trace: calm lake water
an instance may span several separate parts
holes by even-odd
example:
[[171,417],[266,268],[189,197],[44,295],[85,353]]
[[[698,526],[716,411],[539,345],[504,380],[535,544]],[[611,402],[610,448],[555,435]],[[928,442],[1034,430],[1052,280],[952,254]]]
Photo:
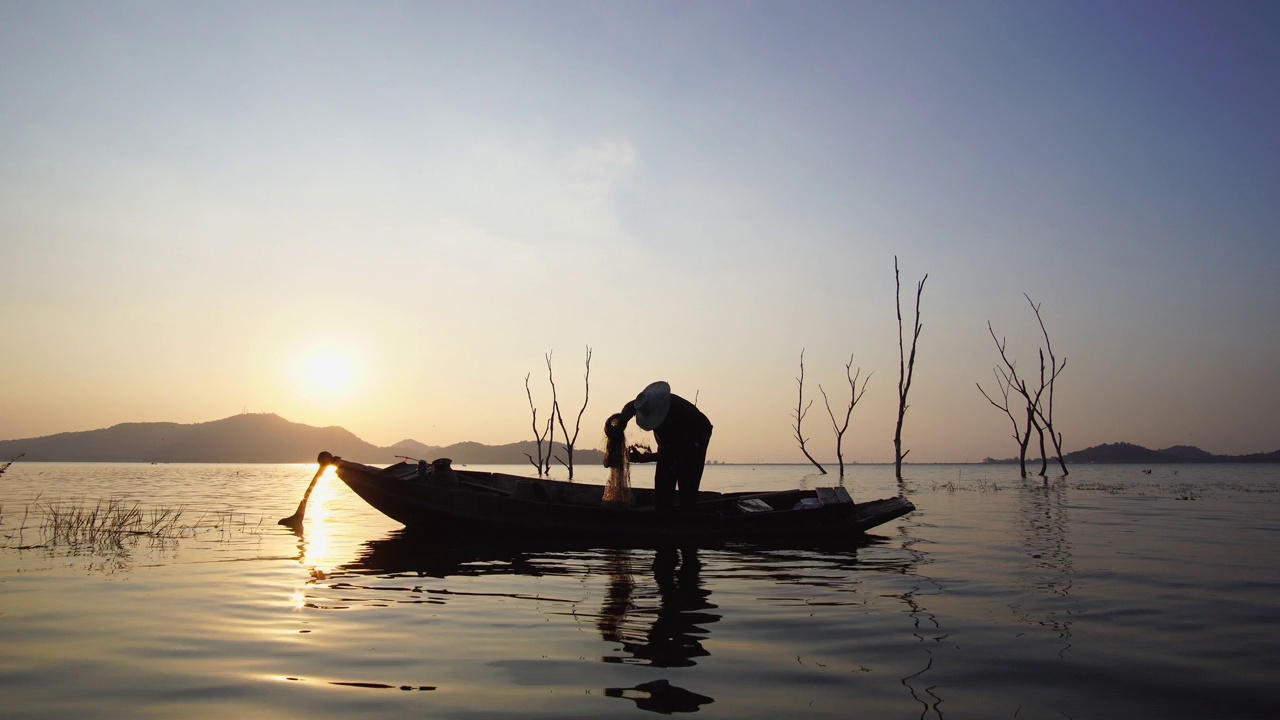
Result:
[[[856,500],[907,494],[919,508],[862,543],[833,547],[712,546],[661,550],[545,547],[533,537],[494,547],[440,547],[413,541],[328,475],[316,487],[301,538],[275,522],[294,511],[315,465],[237,465],[18,464],[0,479],[0,714],[7,717],[320,718],[330,717],[555,718],[641,717],[670,712],[729,718],[1275,718],[1277,661],[1280,657],[1280,512],[1280,465],[1079,466],[1066,478],[1022,480],[1010,466],[910,466],[900,487],[890,466],[854,466],[844,483]],[[710,466],[704,489],[737,490],[837,484],[803,466]],[[161,525],[159,536],[95,534],[74,521],[115,499]],[[603,468],[579,468],[579,480],[604,481]],[[638,466],[632,481],[647,486],[651,470]],[[181,508],[177,521],[155,513]]]

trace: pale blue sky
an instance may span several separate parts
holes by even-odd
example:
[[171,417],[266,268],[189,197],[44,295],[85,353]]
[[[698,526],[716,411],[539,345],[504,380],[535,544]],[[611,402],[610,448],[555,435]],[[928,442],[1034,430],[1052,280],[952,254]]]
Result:
[[[874,375],[846,440],[846,458],[891,462],[898,368],[892,258],[899,256],[908,314],[916,281],[928,272],[917,373],[905,435],[914,461],[965,461],[1014,453],[1005,420],[975,390],[997,361],[985,324],[990,319],[1028,370],[1040,335],[1022,292],[1040,302],[1057,352],[1069,360],[1058,390],[1058,420],[1069,450],[1121,439],[1156,447],[1188,442],[1222,454],[1280,449],[1280,282],[1280,5],[1264,2],[424,3],[4,3],[0,2],[0,321],[7,343],[0,364],[0,439],[143,421],[203,422],[249,409],[316,425],[341,424],[371,442],[509,442],[531,437],[523,380],[529,371],[545,417],[544,352],[554,350],[562,400],[577,414],[584,346],[594,348],[590,400],[579,445],[597,445],[601,421],[654,378],[697,401],[717,425],[711,456],[728,461],[803,461],[790,433],[800,349],[805,348],[811,448],[824,459],[835,455],[818,383],[840,404],[847,358]],[[346,355],[350,381],[323,392],[304,365],[321,350]]]

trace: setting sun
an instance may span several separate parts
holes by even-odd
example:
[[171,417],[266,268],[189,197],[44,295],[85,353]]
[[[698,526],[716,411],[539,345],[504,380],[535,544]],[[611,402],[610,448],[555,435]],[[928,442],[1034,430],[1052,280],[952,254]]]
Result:
[[328,391],[344,390],[350,386],[354,377],[353,364],[350,357],[338,351],[330,349],[324,349],[314,352],[305,359],[303,371],[306,382],[311,388]]

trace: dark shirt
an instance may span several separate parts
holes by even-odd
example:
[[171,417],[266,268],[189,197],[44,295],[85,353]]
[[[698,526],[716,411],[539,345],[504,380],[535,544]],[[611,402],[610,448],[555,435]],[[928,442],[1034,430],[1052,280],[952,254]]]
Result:
[[[698,444],[705,446],[712,432],[713,426],[707,417],[691,403],[678,395],[671,394],[668,412],[662,423],[653,430],[659,452],[664,448],[677,452],[692,448]],[[634,400],[624,407],[624,413],[634,414]]]

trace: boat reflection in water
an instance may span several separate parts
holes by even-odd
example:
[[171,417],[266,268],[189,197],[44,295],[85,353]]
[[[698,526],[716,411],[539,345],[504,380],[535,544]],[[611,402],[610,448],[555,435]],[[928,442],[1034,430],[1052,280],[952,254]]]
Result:
[[[499,541],[459,540],[445,541],[402,529],[363,545],[355,559],[334,569],[328,588],[339,588],[343,606],[350,606],[370,591],[369,606],[472,603],[470,618],[495,617],[509,629],[514,656],[483,660],[482,668],[516,672],[521,684],[576,682],[561,667],[565,657],[595,658],[606,667],[582,671],[585,694],[632,701],[638,709],[666,714],[694,712],[716,700],[686,685],[694,681],[725,682],[715,671],[698,668],[716,647],[742,648],[743,638],[722,637],[723,645],[712,645],[710,637],[737,606],[725,604],[766,595],[772,605],[791,603],[813,613],[807,603],[821,597],[823,607],[860,606],[875,600],[864,597],[867,572],[911,579],[917,559],[885,551],[886,539],[869,537],[817,543],[616,544],[607,546],[524,539]],[[562,622],[566,629],[593,630],[587,640],[577,633],[555,632]],[[515,608],[530,609],[532,624],[522,625]],[[419,578],[448,579],[437,587],[427,587]],[[532,650],[521,644],[534,637],[544,646]],[[376,580],[350,581],[350,575],[377,576]],[[722,602],[715,602],[717,589],[726,591]],[[780,612],[789,617],[795,611],[783,605]],[[881,548],[864,558],[866,547]]]
[[[603,641],[610,643],[614,653],[600,657],[604,663],[640,665],[658,668],[682,668],[696,665],[696,659],[710,655],[702,643],[709,633],[708,626],[721,620],[701,579],[701,564],[698,547],[612,548],[540,547],[535,551],[508,543],[443,543],[401,529],[387,538],[366,543],[359,557],[337,569],[341,572],[436,577],[494,575],[591,575],[603,571],[607,578],[599,611],[592,619]],[[665,714],[695,711],[714,699],[671,684],[667,679],[660,679],[628,687],[604,687],[604,696],[633,700],[638,708]]]

